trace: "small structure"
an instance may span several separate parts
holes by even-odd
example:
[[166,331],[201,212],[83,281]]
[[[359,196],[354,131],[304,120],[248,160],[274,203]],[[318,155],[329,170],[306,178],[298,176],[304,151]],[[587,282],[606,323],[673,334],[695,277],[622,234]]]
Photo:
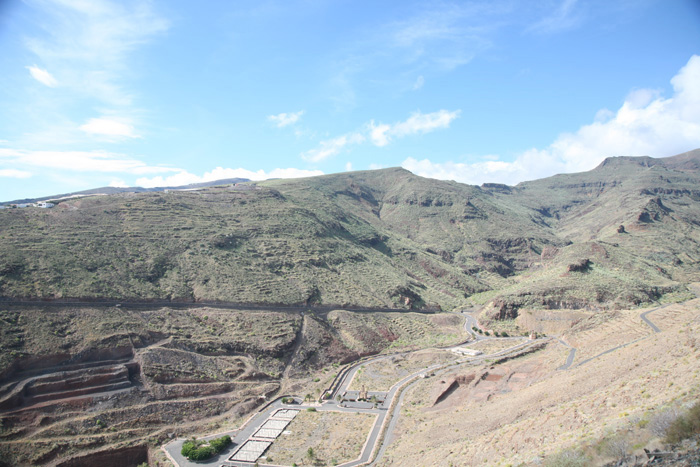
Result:
[[477,356],[482,354],[484,352],[482,352],[478,350],[461,347],[456,347],[451,349],[452,352],[463,355],[472,356]]
[[536,340],[536,333],[533,331],[532,331],[529,336],[529,339],[532,340]]
[[55,205],[56,204],[47,202],[41,201],[35,204],[36,207],[41,208],[51,208],[55,206]]

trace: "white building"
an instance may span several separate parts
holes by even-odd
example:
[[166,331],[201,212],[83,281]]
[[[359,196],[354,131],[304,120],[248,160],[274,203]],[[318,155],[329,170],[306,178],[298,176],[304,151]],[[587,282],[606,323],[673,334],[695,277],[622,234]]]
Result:
[[464,355],[471,356],[477,356],[482,354],[482,352],[478,350],[461,347],[456,347],[451,349],[452,352]]

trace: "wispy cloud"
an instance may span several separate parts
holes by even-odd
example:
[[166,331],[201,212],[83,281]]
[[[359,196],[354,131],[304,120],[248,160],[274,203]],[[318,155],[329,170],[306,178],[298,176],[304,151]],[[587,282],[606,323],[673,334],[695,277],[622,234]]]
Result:
[[139,160],[133,159],[123,155],[102,151],[40,151],[0,148],[0,163],[43,169],[55,169],[68,172],[104,172],[127,173],[138,175],[153,173],[161,173],[172,172],[180,170],[168,167],[156,166],[151,166]]
[[200,176],[183,170],[173,175],[165,177],[160,176],[149,178],[140,178],[136,180],[136,185],[148,188],[168,186],[177,186],[231,178],[243,178],[256,181],[277,178],[287,179],[290,178],[300,178],[314,176],[323,175],[323,172],[319,170],[306,170],[294,168],[277,168],[267,172],[263,170],[253,171],[241,168],[235,169],[218,167]]
[[344,148],[349,145],[359,144],[365,141],[365,137],[360,133],[351,133],[338,137],[320,142],[319,147],[308,151],[302,154],[302,159],[303,159],[309,162],[319,162],[337,154]]
[[544,17],[540,19],[528,27],[526,31],[543,34],[554,33],[569,29],[579,24],[582,19],[582,15],[580,11],[577,7],[578,0],[561,0],[558,6]]
[[423,133],[428,133],[443,128],[448,128],[451,122],[460,116],[460,110],[452,111],[442,110],[426,114],[419,112],[413,113],[407,120],[390,125],[383,124],[375,125],[373,121],[370,124],[370,135],[373,143],[379,147],[386,146],[394,137],[399,138],[414,134]]
[[395,138],[402,138],[409,135],[428,133],[443,128],[448,128],[451,122],[460,116],[460,110],[450,111],[444,109],[435,112],[424,114],[418,111],[414,113],[406,120],[390,124],[376,123],[372,120],[360,130],[320,142],[318,147],[303,153],[300,157],[309,162],[319,162],[338,154],[346,147],[363,143],[368,140],[377,147],[383,147],[387,145]]
[[421,11],[405,20],[396,21],[388,27],[389,37],[388,44],[396,51],[402,51],[402,60],[427,67],[437,67],[448,71],[470,62],[476,54],[491,46],[491,33],[503,24],[503,15],[509,12],[511,8],[508,2],[496,2],[443,3],[438,6],[431,4],[429,8]]
[[412,87],[413,91],[421,89],[424,86],[425,80],[424,78],[421,74],[416,80]]
[[103,136],[111,138],[120,137],[134,138],[138,137],[132,124],[128,120],[108,118],[92,118],[78,128],[84,132],[93,135]]
[[127,58],[129,53],[169,27],[168,21],[154,13],[149,2],[114,2],[107,0],[46,0],[41,3],[40,11],[43,16],[44,35],[31,37],[25,42],[30,51],[57,73],[63,85],[78,94],[91,97],[111,105],[130,105],[133,96],[121,85],[122,77],[130,72]]
[[636,90],[631,92],[617,112],[599,111],[594,122],[583,126],[574,133],[561,134],[545,149],[532,148],[519,154],[513,162],[486,160],[473,163],[452,162],[438,163],[428,159],[418,160],[411,158],[405,159],[401,166],[420,175],[442,179],[450,179],[466,183],[479,184],[486,182],[498,182],[511,184],[553,175],[557,173],[578,172],[592,169],[605,158],[611,156],[632,156],[647,155],[655,157],[669,156],[700,147],[700,56],[694,55],[688,62],[671,80],[674,92],[670,98],[663,98],[656,90]]
[[280,128],[296,123],[301,117],[304,114],[304,110],[292,113],[282,113],[275,115],[271,115],[267,117],[269,121],[276,125],[279,129]]
[[28,66],[26,67],[29,71],[32,77],[37,81],[49,87],[56,87],[58,83],[56,79],[46,70],[40,68],[35,65],[33,66]]
[[0,177],[12,178],[16,178],[21,179],[28,178],[32,176],[31,172],[14,169],[0,169]]

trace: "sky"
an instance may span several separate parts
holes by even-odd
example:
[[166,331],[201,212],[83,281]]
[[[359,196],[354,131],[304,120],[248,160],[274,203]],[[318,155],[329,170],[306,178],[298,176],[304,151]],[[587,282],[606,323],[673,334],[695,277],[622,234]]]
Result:
[[582,0],[396,1],[254,0],[194,2],[190,0],[0,0],[0,201],[53,195],[103,186],[170,186],[235,177],[254,179],[285,178],[401,166],[421,176],[477,184],[488,182],[513,184],[556,174],[590,170],[608,156],[670,156],[700,147],[700,0]]

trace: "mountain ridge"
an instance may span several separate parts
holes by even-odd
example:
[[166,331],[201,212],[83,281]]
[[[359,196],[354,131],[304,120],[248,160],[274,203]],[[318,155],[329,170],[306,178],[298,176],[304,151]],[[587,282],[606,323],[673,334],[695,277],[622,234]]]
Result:
[[[510,187],[487,185],[481,187],[419,177],[402,168],[352,172],[299,179],[282,179],[256,182],[253,191],[220,185],[195,191],[123,193],[64,200],[51,210],[3,210],[0,249],[0,295],[7,297],[158,299],[300,305],[306,304],[417,309],[452,309],[480,304],[493,308],[493,316],[513,317],[520,308],[580,307],[594,309],[654,302],[664,295],[682,292],[683,284],[698,277],[695,245],[700,241],[698,195],[700,150],[668,158],[612,158],[588,172],[559,175]],[[571,273],[572,264],[591,263],[588,269]]]

